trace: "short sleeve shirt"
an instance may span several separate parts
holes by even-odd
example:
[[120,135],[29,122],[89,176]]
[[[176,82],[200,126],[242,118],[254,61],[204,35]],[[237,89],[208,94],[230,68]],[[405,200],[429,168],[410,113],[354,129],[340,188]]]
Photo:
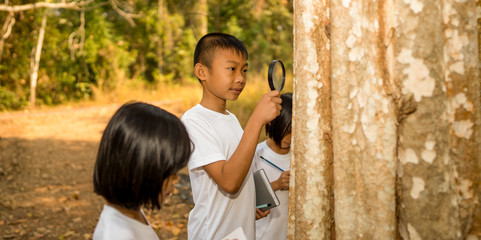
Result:
[[223,114],[208,109],[199,104],[183,114],[182,119],[194,144],[194,151],[188,165],[192,191],[195,206],[189,214],[188,227],[188,239],[202,239],[211,240],[221,239],[241,226],[248,239],[255,239],[255,188],[251,168],[238,192],[234,196],[221,190],[202,167],[211,163],[224,160],[228,161],[235,151],[243,134],[242,127],[233,113]]
[[159,239],[155,232],[152,228],[150,224],[148,225],[142,223],[136,220],[126,216],[116,209],[108,205],[104,205],[103,209],[96,227],[93,236],[93,240],[107,240],[111,239],[122,240],[134,240],[138,239],[153,240],[157,240]]
[[[256,239],[261,240],[278,240],[287,239],[288,209],[288,202],[289,194],[287,190],[277,190],[276,193],[281,205],[271,209],[271,213],[265,217],[256,221]],[[281,155],[273,151],[265,142],[263,142],[258,144],[254,158],[254,163],[256,170],[263,169],[271,182],[277,180],[280,176],[282,172],[265,161],[260,158],[260,155],[285,171],[290,170],[290,153]]]

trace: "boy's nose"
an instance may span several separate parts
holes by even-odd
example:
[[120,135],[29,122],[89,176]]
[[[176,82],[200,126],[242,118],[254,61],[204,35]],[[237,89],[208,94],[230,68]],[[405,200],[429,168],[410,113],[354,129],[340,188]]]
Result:
[[239,83],[244,84],[246,80],[246,78],[244,74],[241,73],[237,75],[236,78],[236,82]]

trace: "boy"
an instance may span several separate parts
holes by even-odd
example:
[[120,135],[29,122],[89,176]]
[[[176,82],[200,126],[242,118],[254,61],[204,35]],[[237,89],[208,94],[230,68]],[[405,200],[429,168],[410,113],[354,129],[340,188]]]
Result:
[[203,239],[212,240],[221,239],[240,227],[248,239],[255,239],[255,219],[266,216],[268,212],[255,211],[255,188],[252,175],[251,164],[261,129],[263,125],[269,122],[280,114],[281,101],[279,91],[273,91],[266,94],[260,99],[246,126],[244,132],[235,116],[226,110],[226,100],[236,101],[245,86],[246,78],[248,53],[243,43],[233,36],[221,33],[210,33],[201,38],[197,44],[194,54],[194,73],[201,83],[203,88],[203,95],[200,103],[185,113],[182,118],[195,147],[193,154],[189,162],[189,173],[195,206],[189,214],[188,227],[188,239]]

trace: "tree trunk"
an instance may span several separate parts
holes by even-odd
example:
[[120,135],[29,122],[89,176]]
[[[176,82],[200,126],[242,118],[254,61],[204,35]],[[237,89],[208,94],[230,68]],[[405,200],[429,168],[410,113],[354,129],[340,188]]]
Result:
[[[481,239],[481,113],[481,83],[479,65],[479,49],[475,1],[444,0],[440,1],[363,1],[335,0],[314,2],[294,1],[294,78],[293,152],[291,162],[291,183],[289,205],[289,239],[378,239]],[[332,153],[327,155],[326,132],[326,123],[332,123]],[[327,165],[332,160],[334,181],[330,181]],[[330,41],[321,34],[330,28]],[[329,234],[333,221],[335,226],[335,234]],[[334,195],[334,206],[329,200]],[[334,209],[333,217],[328,213]]]
[[333,116],[334,176],[336,239],[394,239],[396,229],[395,212],[396,128],[396,110],[393,98],[395,94],[390,76],[391,59],[386,49],[392,49],[392,43],[387,35],[392,24],[389,19],[392,13],[386,1],[375,2],[371,1],[331,1],[331,56],[332,66],[331,71]]
[[30,81],[30,99],[29,104],[31,109],[35,108],[36,90],[38,74],[40,60],[42,48],[45,32],[47,20],[47,11],[49,10],[44,10],[42,18],[41,27],[39,31],[39,33],[36,46],[34,49],[34,54],[31,58]]
[[[478,236],[478,239],[481,239],[481,180],[474,183],[473,189],[478,189],[477,197],[476,195],[475,199],[477,198],[478,204],[477,208],[474,212],[474,217],[472,230],[470,231],[470,235]],[[478,33],[477,31],[478,47],[478,77],[477,75],[478,83],[481,85],[481,47],[481,16],[478,15],[477,23],[477,27]],[[477,124],[478,130],[478,135],[474,137],[479,141],[481,132],[481,124]],[[477,0],[477,5],[476,9],[481,9],[481,0]],[[478,160],[478,172],[481,172],[481,161]],[[481,153],[481,150],[477,150],[480,151]],[[481,87],[478,88],[481,89]],[[469,42],[472,43],[474,42]]]
[[329,0],[319,1],[317,7],[303,1],[294,1],[295,28],[294,37],[294,88],[297,93],[294,97],[293,120],[293,144],[296,150],[292,156],[291,167],[291,180],[289,204],[289,218],[288,239],[329,239],[333,233],[333,192],[331,127],[330,72],[329,49],[329,14],[328,10]]
[[164,6],[163,0],[158,0],[158,36],[157,53],[157,57],[158,61],[157,64],[158,70],[161,76],[163,73],[163,39],[162,37],[164,33],[163,25],[164,19]]
[[207,0],[199,0],[199,23],[200,35],[202,36],[208,33],[208,5]]
[[193,25],[194,37],[197,39],[199,39],[206,34],[207,34],[208,28],[208,18],[207,20],[208,12],[208,7],[207,0],[199,0],[195,2],[195,6],[191,9],[195,9],[195,12],[192,14],[191,19],[191,24]]
[[479,82],[472,79],[479,79],[477,68],[477,57],[475,6],[474,2],[457,3],[453,0],[446,0],[439,4],[427,2],[422,6],[400,4],[398,8],[404,22],[412,22],[412,25],[401,24],[396,39],[398,43],[396,54],[397,61],[396,76],[400,77],[403,93],[413,93],[417,106],[417,112],[401,123],[399,134],[399,157],[401,170],[400,215],[399,223],[401,236],[406,239],[465,239],[472,226],[473,214],[477,204],[476,194],[479,190],[479,155],[480,151],[479,130],[480,123],[479,108]]

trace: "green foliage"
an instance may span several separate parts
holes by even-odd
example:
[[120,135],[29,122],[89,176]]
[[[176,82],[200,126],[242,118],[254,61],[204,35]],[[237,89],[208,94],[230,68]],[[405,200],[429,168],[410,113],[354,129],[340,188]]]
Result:
[[[206,17],[208,25],[208,32],[220,31],[235,35],[245,43],[249,51],[249,66],[251,72],[263,72],[272,59],[281,59],[289,70],[292,66],[292,2],[283,0],[246,1],[224,0],[207,0],[208,13],[198,12],[199,2],[194,0],[163,0],[163,14],[159,21],[158,1],[133,0],[123,2],[120,7],[131,13],[138,13],[140,17],[134,19],[136,25],[132,26],[109,5],[100,0],[96,0],[85,13],[85,42],[72,52],[69,43],[69,36],[78,30],[80,25],[80,11],[64,9],[42,9],[30,10],[15,14],[16,22],[10,36],[6,39],[0,64],[0,110],[11,109],[20,109],[26,106],[30,84],[30,62],[37,39],[43,11],[48,11],[47,27],[42,50],[36,95],[38,104],[60,104],[66,101],[91,98],[94,94],[113,91],[125,81],[131,79],[143,80],[147,85],[197,83],[192,71],[193,51],[202,31],[196,24],[199,18]],[[0,21],[2,25],[7,16],[6,12],[0,12]],[[21,4],[15,0],[13,4]]]
[[136,50],[130,48],[130,43],[124,40],[123,36],[118,34],[115,30],[113,23],[108,21],[98,8],[86,15],[86,19],[91,19],[87,25],[85,30],[86,36],[84,54],[79,54],[80,61],[83,61],[88,72],[89,82],[95,84],[98,89],[107,90],[115,88],[117,83],[123,81],[128,73],[128,68],[134,61],[137,54]]
[[292,4],[281,0],[274,0],[256,1],[256,5],[251,1],[217,0],[210,0],[210,4],[216,6],[209,11],[209,31],[215,31],[226,32],[235,35],[245,43],[249,51],[249,67],[257,72],[263,71],[268,64],[274,59],[282,60],[287,69],[291,69],[293,54],[292,50],[293,44],[293,36],[292,32],[293,25]]
[[[37,23],[29,10],[22,15],[18,18],[12,29],[12,31],[4,46],[2,58],[0,64],[0,86],[4,86],[13,91],[27,87],[28,87],[28,84],[24,84],[29,80],[30,58],[33,46],[36,44],[36,39],[31,35],[36,33],[35,26]],[[8,13],[0,12],[0,21],[3,23],[6,19]],[[34,21],[29,23],[25,21]]]
[[18,110],[28,105],[26,100],[21,98],[16,94],[14,92],[10,91],[4,87],[0,86],[0,111],[9,110]]

